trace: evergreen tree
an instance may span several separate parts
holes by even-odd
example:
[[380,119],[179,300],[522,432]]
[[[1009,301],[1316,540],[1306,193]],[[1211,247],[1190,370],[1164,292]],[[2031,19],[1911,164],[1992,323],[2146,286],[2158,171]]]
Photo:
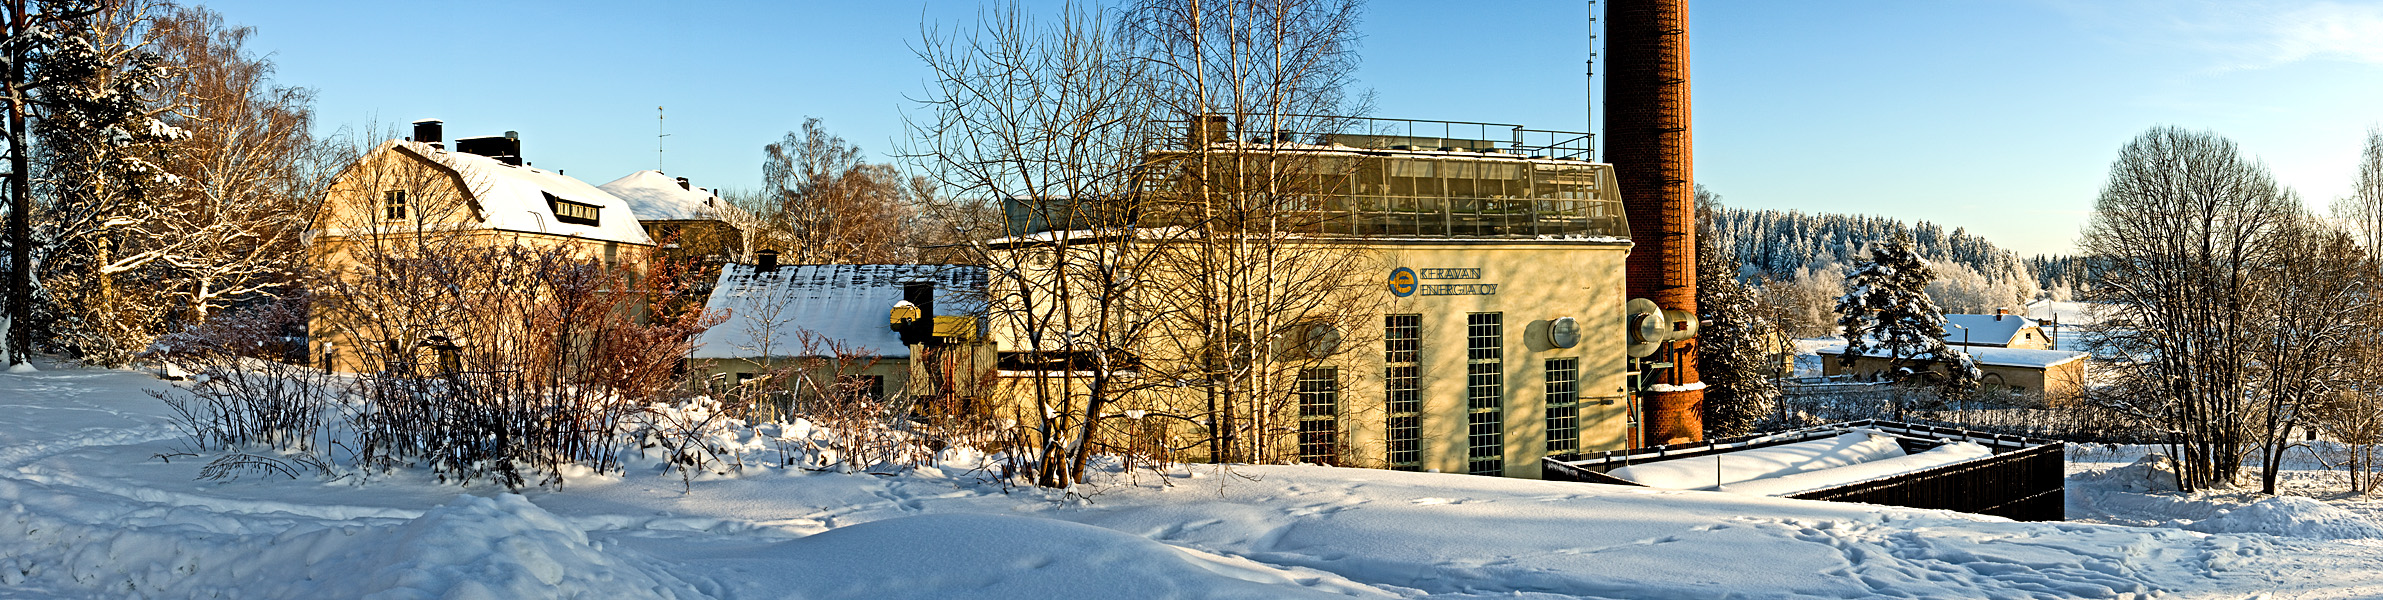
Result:
[[111,5],[93,0],[55,0],[44,5],[57,15],[51,22],[55,45],[37,54],[30,77],[41,85],[34,95],[34,190],[37,212],[33,265],[43,338],[82,361],[121,365],[149,343],[147,339],[169,307],[138,301],[149,295],[125,288],[144,253],[159,241],[134,227],[152,221],[163,205],[156,201],[157,192],[176,181],[161,165],[170,151],[168,144],[185,134],[162,119],[173,107],[159,89],[168,67],[153,47],[151,4]]
[[1785,339],[1776,323],[1761,316],[1754,290],[1737,279],[1740,259],[1728,239],[1716,232],[1713,216],[1719,207],[1719,196],[1700,186],[1697,191],[1699,223],[1697,258],[1697,302],[1703,319],[1712,323],[1698,333],[1697,371],[1705,384],[1704,419],[1707,437],[1723,437],[1751,433],[1758,420],[1771,412],[1779,392],[1774,347]]
[[[1935,380],[1946,397],[1956,397],[1974,390],[1981,375],[1970,356],[1949,346],[1943,341],[1945,322],[1941,311],[1924,291],[1934,276],[1933,268],[1915,251],[1910,237],[1899,234],[1870,248],[1871,257],[1847,276],[1847,293],[1839,299],[1837,310],[1847,343],[1840,360],[1848,367],[1872,351],[1885,350],[1889,360],[1888,376],[1897,381]],[[1946,367],[1941,373],[1929,367],[1937,365]]]

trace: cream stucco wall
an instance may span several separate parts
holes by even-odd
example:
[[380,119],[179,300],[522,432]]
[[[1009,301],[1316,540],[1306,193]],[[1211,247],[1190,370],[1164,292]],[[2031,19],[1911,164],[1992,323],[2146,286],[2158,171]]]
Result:
[[[1503,347],[1505,475],[1537,478],[1540,458],[1546,455],[1545,360],[1570,357],[1580,359],[1580,451],[1597,451],[1624,448],[1629,420],[1626,386],[1624,266],[1628,245],[1616,243],[1526,243],[1478,240],[1452,240],[1378,245],[1385,296],[1390,294],[1387,278],[1393,269],[1481,269],[1479,280],[1420,280],[1420,284],[1497,284],[1495,295],[1426,295],[1427,289],[1405,297],[1392,296],[1382,313],[1421,315],[1420,374],[1424,407],[1421,413],[1422,468],[1451,472],[1467,471],[1467,314],[1501,312],[1505,342]],[[1383,405],[1383,354],[1377,331],[1358,388],[1345,402],[1373,407],[1374,417],[1348,422],[1355,453],[1368,462],[1384,465],[1386,424],[1378,408]],[[1558,317],[1573,317],[1581,327],[1581,340],[1574,348],[1557,348],[1548,343],[1547,326]]]
[[[1620,240],[1334,239],[1370,275],[1357,305],[1367,312],[1344,321],[1371,330],[1348,332],[1346,350],[1316,365],[1339,368],[1341,465],[1388,468],[1387,413],[1383,332],[1385,315],[1418,314],[1420,327],[1420,469],[1468,472],[1467,314],[1500,312],[1503,327],[1502,372],[1503,473],[1507,476],[1537,478],[1540,459],[1547,454],[1544,361],[1557,358],[1579,358],[1580,451],[1620,450],[1626,443],[1630,418],[1626,387],[1624,263],[1631,245]],[[1138,390],[1114,409],[1200,405],[1199,388]],[[1421,274],[1427,269],[1468,269],[1469,279],[1421,280],[1415,292],[1402,297],[1392,292],[1390,274],[1402,267]],[[1571,316],[1581,327],[1580,343],[1571,348],[1554,348],[1546,336],[1550,321]],[[1020,331],[996,314],[992,335],[1005,353],[1026,348]],[[1009,385],[996,392],[1007,414],[1019,415],[1035,385]],[[1478,286],[1448,295],[1430,285],[1496,286],[1493,294]],[[1145,361],[1182,359],[1162,349],[1141,355]],[[1033,266],[1038,261],[997,258],[996,263]],[[1005,298],[1003,277],[994,277],[995,298]]]

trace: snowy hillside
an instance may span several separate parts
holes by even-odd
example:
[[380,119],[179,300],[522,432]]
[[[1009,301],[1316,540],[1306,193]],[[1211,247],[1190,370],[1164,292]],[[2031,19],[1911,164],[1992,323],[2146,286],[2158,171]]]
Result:
[[[2340,526],[2300,538],[2077,523],[2018,523],[1959,514],[1697,492],[1324,467],[1245,467],[1223,475],[1207,467],[1112,477],[1078,497],[1002,486],[957,469],[888,476],[749,467],[742,476],[696,480],[689,491],[648,464],[623,477],[574,476],[564,488],[513,495],[488,487],[459,488],[401,475],[331,482],[257,475],[232,482],[195,481],[199,460],[183,455],[163,405],[141,391],[162,383],[131,372],[55,369],[0,379],[0,598],[786,598],[1295,598],[1308,597],[1752,598],[1987,597],[2004,598],[2247,597],[2261,595],[2346,598],[2383,596],[2383,542],[2355,538],[2362,516],[2326,513]],[[2307,510],[2273,506],[2228,518],[2282,523]]]

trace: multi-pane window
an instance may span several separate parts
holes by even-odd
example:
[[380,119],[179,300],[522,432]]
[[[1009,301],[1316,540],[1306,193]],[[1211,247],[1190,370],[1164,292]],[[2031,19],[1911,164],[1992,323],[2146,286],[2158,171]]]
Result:
[[387,190],[384,195],[383,212],[385,220],[404,220],[408,218],[408,208],[406,192],[402,190]]
[[595,205],[565,200],[550,193],[544,193],[545,197],[548,201],[551,209],[556,216],[557,221],[564,223],[586,225],[599,225],[600,207]]
[[1502,408],[1503,384],[1502,345],[1502,313],[1469,313],[1467,317],[1467,403],[1468,473],[1480,475],[1503,475],[1503,435]]
[[1579,358],[1558,358],[1545,361],[1545,392],[1547,451],[1552,454],[1575,453],[1579,445],[1579,379]]
[[1331,368],[1300,369],[1296,383],[1300,420],[1299,449],[1301,461],[1319,464],[1336,464],[1338,455],[1338,392],[1337,369]]
[[1386,316],[1384,337],[1385,343],[1388,462],[1392,468],[1400,470],[1420,470],[1420,387],[1419,374],[1420,314],[1396,314]]

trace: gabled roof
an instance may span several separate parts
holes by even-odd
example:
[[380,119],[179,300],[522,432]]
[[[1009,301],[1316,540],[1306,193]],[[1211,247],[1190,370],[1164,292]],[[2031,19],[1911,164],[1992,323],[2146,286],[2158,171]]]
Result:
[[[2023,328],[2039,326],[2035,320],[2017,315],[1966,314],[1943,314],[1946,323],[1944,341],[1953,344],[1991,344],[2008,345]],[[1963,328],[1967,328],[1965,339]]]
[[[860,355],[890,358],[909,357],[909,349],[890,327],[889,312],[903,297],[904,282],[935,281],[935,313],[939,316],[984,315],[987,276],[984,267],[964,265],[899,265],[873,264],[788,265],[764,274],[751,265],[726,264],[705,308],[725,314],[726,320],[698,336],[692,358],[716,359],[834,355],[836,349]],[[813,342],[806,348],[802,340],[807,337]]]
[[[651,246],[652,242],[625,201],[575,178],[533,167],[509,165],[489,157],[440,149],[421,142],[391,141],[387,147],[428,160],[452,171],[463,180],[485,228],[518,232],[549,234]],[[552,198],[600,207],[597,226],[561,222],[553,212]]]
[[[2089,354],[2084,352],[2059,350],[2023,349],[1972,346],[1964,347],[1955,346],[1955,349],[1965,351],[1978,365],[2035,368],[2047,368],[2069,362],[2089,358]],[[1816,350],[1816,354],[1833,355],[1842,355],[1847,347],[1841,343],[1822,347]],[[1873,349],[1864,354],[1869,357],[1888,358],[1893,354],[1886,349]]]
[[716,191],[698,187],[682,188],[676,179],[657,170],[641,170],[597,187],[626,201],[641,221],[717,220],[736,224],[750,219],[746,213],[718,197]]

